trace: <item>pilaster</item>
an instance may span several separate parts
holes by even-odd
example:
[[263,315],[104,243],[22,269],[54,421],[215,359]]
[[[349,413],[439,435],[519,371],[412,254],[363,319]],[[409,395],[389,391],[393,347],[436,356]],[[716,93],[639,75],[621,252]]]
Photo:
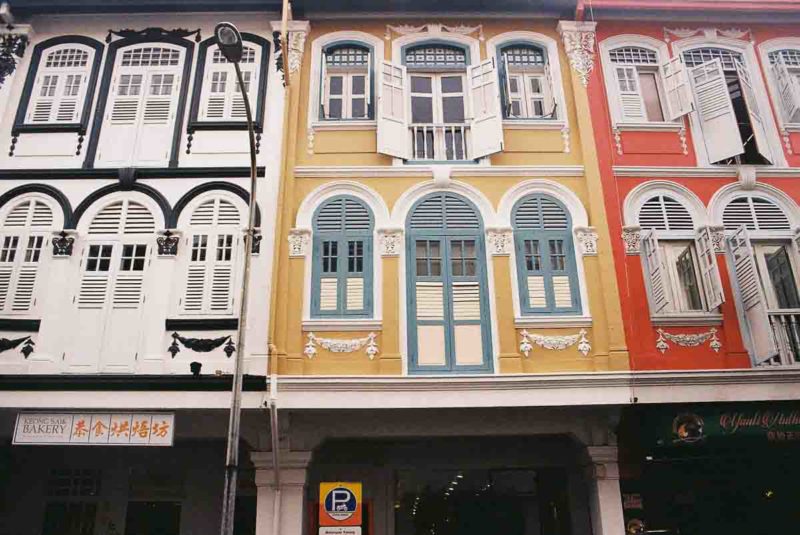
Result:
[[312,453],[307,451],[280,451],[279,460],[278,485],[271,452],[256,451],[251,453],[250,457],[256,469],[255,482],[257,489],[256,520],[256,535],[271,535],[276,532],[285,535],[302,535],[307,468],[310,462]]
[[590,513],[594,535],[619,535],[625,533],[625,529],[619,480],[618,450],[617,446],[589,446],[586,451],[589,457],[588,469]]

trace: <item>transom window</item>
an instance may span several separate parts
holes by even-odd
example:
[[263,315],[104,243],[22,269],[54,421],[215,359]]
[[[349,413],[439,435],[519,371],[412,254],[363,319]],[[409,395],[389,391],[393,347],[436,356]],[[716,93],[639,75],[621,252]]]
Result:
[[613,50],[609,52],[610,59],[613,63],[620,64],[649,65],[658,65],[657,53],[655,51],[641,47],[629,46],[624,46]]
[[[239,63],[255,63],[256,59],[256,52],[254,48],[246,46],[243,46],[242,57]],[[219,48],[215,48],[212,57],[212,63],[217,64],[224,64],[228,63],[227,59],[223,56]]]
[[367,66],[369,61],[369,51],[363,47],[353,46],[340,46],[327,49],[325,56],[325,60],[329,68],[335,67]]
[[406,66],[410,68],[429,67],[454,67],[465,68],[467,63],[466,58],[466,52],[461,47],[442,45],[425,45],[410,48],[406,50],[405,57]]
[[503,56],[509,66],[522,67],[544,67],[546,60],[546,54],[542,48],[530,45],[521,45],[519,46],[510,46],[503,49]]
[[504,80],[504,90],[503,94],[505,118],[521,119],[556,118],[556,112],[555,103],[552,95],[553,91],[546,52],[543,48],[532,44],[509,45],[501,49],[500,54],[502,63],[501,76]]
[[723,69],[732,71],[736,71],[736,62],[743,62],[742,54],[727,49],[715,48],[707,47],[709,48],[700,48],[687,51],[683,53],[683,58],[687,67],[695,67],[716,59],[721,61]]
[[371,102],[370,51],[365,47],[347,44],[330,46],[323,51],[323,58],[321,84],[321,96],[320,101],[322,118],[331,120],[366,119],[371,116]]
[[769,199],[751,196],[743,196],[732,200],[723,211],[723,224],[726,230],[734,231],[743,226],[749,230],[791,230],[791,225],[783,209]]
[[653,50],[632,46],[625,46],[609,51],[609,58],[613,66],[613,72],[617,85],[616,89],[623,118],[632,122],[639,121],[662,122],[665,118],[665,113],[662,101],[662,92],[657,53]]
[[45,63],[45,68],[66,68],[85,67],[88,63],[89,54],[83,50],[72,48],[67,48],[54,51],[48,54]]
[[177,66],[180,61],[180,52],[176,50],[172,49],[156,47],[141,47],[125,51],[122,56],[121,62],[121,66],[126,67],[153,66]]
[[800,49],[784,49],[782,50],[774,51],[769,53],[769,59],[771,64],[776,64],[781,59],[787,66],[796,67],[800,67]]

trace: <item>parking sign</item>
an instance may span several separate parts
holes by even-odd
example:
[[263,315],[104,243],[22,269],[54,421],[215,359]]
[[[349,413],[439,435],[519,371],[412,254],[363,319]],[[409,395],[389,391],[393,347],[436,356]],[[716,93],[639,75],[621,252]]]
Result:
[[350,482],[321,482],[320,487],[319,526],[362,526],[362,484]]

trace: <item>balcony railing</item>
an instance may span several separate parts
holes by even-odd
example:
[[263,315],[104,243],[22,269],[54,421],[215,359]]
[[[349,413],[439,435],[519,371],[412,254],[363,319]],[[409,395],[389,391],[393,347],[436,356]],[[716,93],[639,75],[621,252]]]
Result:
[[769,317],[772,330],[778,349],[778,354],[774,357],[764,362],[763,365],[770,366],[780,365],[784,366],[791,365],[800,365],[800,309],[785,309],[778,311],[770,312]]
[[464,160],[468,159],[467,152],[468,142],[467,138],[469,127],[465,124],[429,124],[410,124],[410,131],[412,150],[412,160],[432,160],[441,161]]

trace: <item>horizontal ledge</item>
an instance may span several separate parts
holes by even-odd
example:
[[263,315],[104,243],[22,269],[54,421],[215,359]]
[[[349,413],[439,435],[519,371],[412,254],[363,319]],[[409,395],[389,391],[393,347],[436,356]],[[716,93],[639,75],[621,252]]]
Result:
[[12,128],[11,136],[16,136],[20,134],[53,133],[76,133],[84,135],[86,131],[86,127],[80,123],[70,123],[68,124],[50,124],[34,125],[32,124],[16,125]]
[[165,330],[170,331],[203,331],[226,330],[234,330],[238,329],[238,318],[176,318],[165,320]]
[[[231,167],[178,167],[174,168],[162,167],[139,167],[134,169],[135,179],[205,178],[245,178],[250,176],[250,167],[233,166]],[[40,169],[0,169],[0,180],[61,179],[119,179],[120,168],[99,168],[89,169],[77,168],[73,169],[65,168],[44,168]],[[263,178],[265,174],[265,167],[257,167],[258,176]]]
[[543,329],[556,328],[579,327],[592,327],[592,317],[555,317],[547,318],[517,317],[515,320],[515,328],[539,328]]
[[315,319],[311,320],[304,320],[302,324],[302,330],[305,332],[311,332],[315,331],[322,332],[331,332],[378,331],[382,331],[382,321],[370,319],[354,319],[350,320],[334,319]]
[[503,129],[516,130],[553,130],[558,131],[568,126],[564,121],[557,120],[555,121],[549,120],[524,120],[504,119],[502,124]]
[[[657,177],[669,178],[684,177],[707,178],[728,177],[735,178],[737,174],[737,166],[729,166],[716,168],[700,167],[674,167],[652,166],[613,166],[613,171],[616,177],[631,177],[648,178]],[[757,177],[800,177],[800,168],[787,168],[763,167],[755,166]]]
[[661,131],[678,132],[684,127],[681,123],[663,123],[665,122],[653,123],[644,122],[642,123],[618,123],[613,127],[620,131],[630,131],[653,132]]
[[[234,131],[245,131],[248,129],[246,121],[206,121],[202,122],[192,122],[187,125],[187,132],[198,131],[223,131],[227,130]],[[254,122],[254,132],[261,134],[263,129],[260,122]]]
[[710,313],[701,315],[680,315],[656,316],[651,316],[651,323],[655,326],[659,327],[664,326],[681,326],[685,327],[704,326],[721,326],[724,317],[720,314]]
[[[183,375],[109,374],[87,375],[71,375],[67,374],[47,375],[25,374],[27,375],[0,375],[0,391],[200,391],[230,391],[232,386],[232,375],[206,375],[194,376],[189,374]],[[267,391],[266,376],[244,375],[243,386],[244,391],[260,392]]]
[[[295,178],[370,178],[413,177],[432,178],[434,167],[429,165],[400,165],[394,166],[297,166],[294,170]],[[584,167],[579,165],[569,166],[497,166],[475,165],[451,165],[451,177],[482,177],[486,176],[509,177],[579,177],[584,175]]]
[[0,331],[23,332],[39,332],[41,321],[40,319],[3,318],[0,321]]
[[377,122],[373,120],[371,121],[335,121],[315,122],[311,123],[308,127],[316,132],[321,131],[367,131],[376,130],[377,126]]

